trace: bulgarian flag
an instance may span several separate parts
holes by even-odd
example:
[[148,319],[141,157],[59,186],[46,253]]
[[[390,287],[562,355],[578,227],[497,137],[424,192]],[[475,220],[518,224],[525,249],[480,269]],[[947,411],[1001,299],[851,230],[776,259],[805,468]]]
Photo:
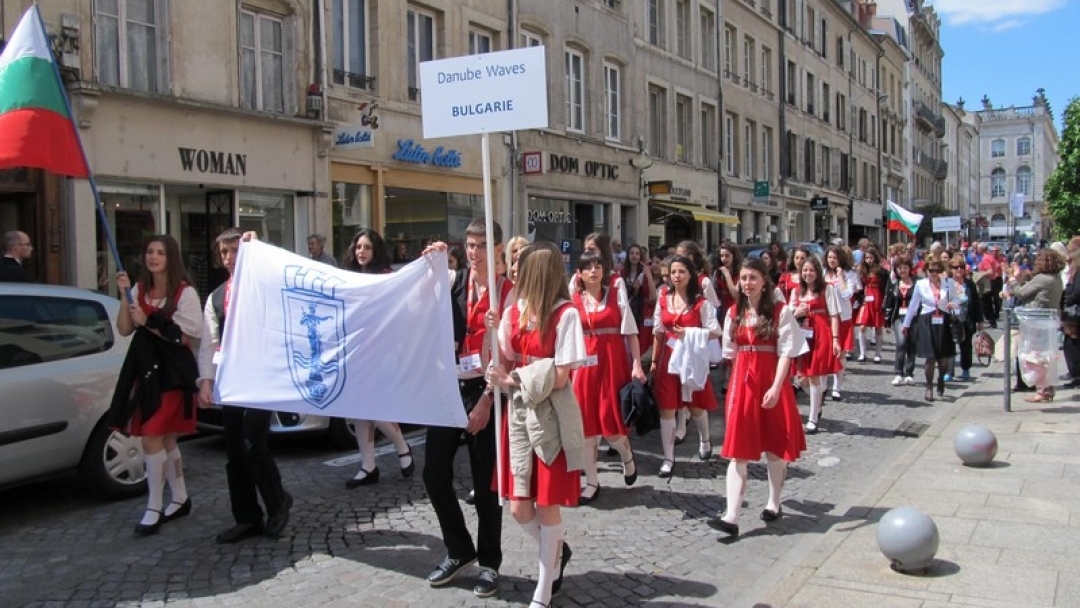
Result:
[[72,177],[87,178],[90,172],[72,119],[69,106],[37,6],[34,5],[25,13],[0,57],[0,169],[14,167],[33,167]]
[[918,214],[908,210],[896,204],[891,201],[887,201],[888,209],[888,220],[887,229],[891,231],[901,231],[913,236],[918,229],[923,219],[923,215]]

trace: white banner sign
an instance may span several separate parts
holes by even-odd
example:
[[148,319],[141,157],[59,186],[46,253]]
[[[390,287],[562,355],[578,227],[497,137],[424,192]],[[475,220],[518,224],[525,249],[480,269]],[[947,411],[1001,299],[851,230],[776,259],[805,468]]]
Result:
[[420,63],[423,134],[425,139],[548,127],[547,81],[544,46],[538,46],[506,51],[480,54]]
[[932,218],[932,229],[934,233],[939,233],[961,231],[961,216],[945,216],[943,217],[936,217]]
[[362,274],[332,267],[261,242],[254,241],[241,244],[222,339],[215,385],[215,403],[306,414],[465,428],[467,420],[458,389],[446,253],[425,256],[390,274]]
[[1010,211],[1014,218],[1021,218],[1024,213],[1025,196],[1023,192],[1018,192],[1013,194],[1012,198],[1010,200]]

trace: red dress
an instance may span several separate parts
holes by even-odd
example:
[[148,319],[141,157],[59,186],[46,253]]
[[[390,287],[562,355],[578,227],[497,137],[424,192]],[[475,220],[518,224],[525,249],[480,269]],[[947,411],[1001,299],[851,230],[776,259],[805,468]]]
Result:
[[789,272],[782,274],[778,282],[778,286],[784,295],[786,301],[789,301],[791,297],[791,293],[798,290],[800,285],[798,273]]
[[573,296],[573,301],[580,314],[587,355],[596,357],[595,362],[591,360],[573,372],[573,388],[581,410],[585,437],[626,435],[626,428],[622,418],[618,392],[631,380],[631,365],[625,339],[621,332],[622,315],[618,303],[617,291],[609,288],[603,297],[605,304],[604,309],[590,312],[585,305],[583,294],[579,292]]
[[[142,420],[140,408],[136,408],[126,428],[126,433],[132,436],[163,436],[167,434],[192,434],[196,432],[195,401],[196,397],[192,394],[191,403],[185,403],[185,391],[181,389],[174,389],[161,392],[160,405],[147,420]],[[138,289],[138,303],[144,314],[149,315],[160,309],[148,301],[144,292]],[[174,297],[174,301],[178,302],[187,284],[182,282]],[[185,416],[185,410],[192,413],[190,417]]]
[[863,285],[864,291],[863,305],[860,309],[855,325],[869,327],[880,329],[884,326],[884,313],[883,309],[885,286],[881,282],[879,273],[872,273],[865,277]]
[[[855,343],[854,334],[854,318],[845,319],[839,318],[839,332],[837,337],[839,338],[842,350],[846,352],[853,352]],[[826,277],[826,283],[837,290],[836,294],[838,298],[843,298],[839,291],[839,280],[835,275],[829,274]]]
[[[509,460],[509,416],[504,415],[501,432],[503,481],[502,496],[511,500],[531,500],[540,506],[577,506],[580,493],[580,476],[578,471],[568,472],[565,452],[561,451],[549,466],[533,453],[533,473],[528,497],[513,495],[514,482]],[[567,301],[554,312],[553,320],[544,336],[540,336],[538,330],[519,327],[520,311],[516,302],[508,311],[511,330],[510,344],[517,357],[511,369],[525,365],[535,359],[554,358],[556,351],[557,328],[564,312],[574,306]],[[494,490],[499,491],[497,485]]]
[[[806,448],[806,442],[793,388],[789,382],[782,382],[779,398],[775,407],[768,409],[762,407],[765,394],[772,385],[779,361],[777,335],[762,339],[749,327],[734,328],[733,336],[736,347],[733,369],[725,406],[725,422],[726,428],[721,456],[728,459],[758,460],[763,452],[770,452],[789,462],[795,461]],[[784,305],[780,302],[775,306],[774,323],[778,324]]]
[[[661,322],[666,331],[662,339],[659,353],[654,353],[657,365],[653,381],[654,398],[658,407],[662,409],[678,409],[684,405],[681,394],[682,389],[679,377],[668,372],[668,363],[672,352],[671,341],[677,339],[672,329],[677,326],[684,327],[701,327],[701,308],[707,303],[703,296],[699,296],[693,306],[679,314],[669,310],[665,289],[658,300],[661,313]],[[709,378],[702,390],[693,392],[689,407],[713,411],[719,407]]]
[[805,377],[815,377],[833,374],[841,370],[840,360],[833,354],[832,345],[833,333],[831,327],[831,318],[827,306],[825,294],[821,293],[817,294],[812,298],[801,296],[796,291],[792,297],[795,304],[806,304],[808,308],[808,314],[801,324],[809,346],[809,352],[799,357],[797,361],[798,375]]

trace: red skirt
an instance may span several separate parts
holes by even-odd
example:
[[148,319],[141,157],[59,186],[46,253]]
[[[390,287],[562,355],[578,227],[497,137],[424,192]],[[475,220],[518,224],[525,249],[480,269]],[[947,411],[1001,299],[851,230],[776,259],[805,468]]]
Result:
[[604,334],[585,337],[588,354],[597,355],[598,365],[577,368],[573,373],[573,390],[580,406],[585,437],[627,435],[626,428],[622,418],[619,390],[631,380],[631,367],[624,337],[619,334]]
[[880,329],[884,327],[883,295],[877,290],[867,288],[863,305],[860,309],[856,319],[856,325],[863,327],[872,327],[876,329]]
[[725,424],[726,428],[721,455],[726,459],[759,460],[763,452],[771,453],[788,462],[795,461],[806,448],[805,437],[793,387],[788,382],[782,383],[778,403],[772,408],[766,409],[762,407],[765,393],[769,390],[775,376],[778,360],[776,353],[739,351],[736,355],[725,406]]
[[830,316],[823,314],[815,314],[810,317],[811,321],[808,329],[813,329],[813,336],[807,338],[809,352],[797,358],[797,368],[799,376],[808,377],[817,377],[834,374],[842,369],[840,359],[833,354],[832,346],[833,340]]
[[169,434],[193,434],[196,430],[196,424],[194,396],[190,408],[192,415],[189,419],[184,414],[184,391],[180,389],[174,389],[162,393],[160,405],[151,417],[143,422],[141,418],[141,413],[137,407],[127,426],[126,433],[132,436],[161,436]]
[[654,398],[658,408],[672,410],[687,405],[692,408],[714,411],[719,408],[710,379],[707,379],[703,389],[692,393],[690,402],[682,402],[682,385],[679,377],[668,372],[668,363],[673,349],[667,345],[665,340],[661,345],[659,357],[653,379]]
[[577,506],[580,493],[580,476],[578,471],[568,472],[565,454],[562,450],[550,465],[546,464],[533,453],[533,472],[530,482],[529,496],[514,495],[514,482],[509,460],[509,443],[508,416],[504,413],[502,420],[503,424],[500,433],[500,441],[502,449],[503,488],[498,488],[498,467],[493,472],[491,489],[509,500],[527,500],[535,502],[539,506]]
[[842,350],[846,352],[854,352],[854,340],[853,322],[852,318],[847,320],[840,320],[839,325],[839,338]]

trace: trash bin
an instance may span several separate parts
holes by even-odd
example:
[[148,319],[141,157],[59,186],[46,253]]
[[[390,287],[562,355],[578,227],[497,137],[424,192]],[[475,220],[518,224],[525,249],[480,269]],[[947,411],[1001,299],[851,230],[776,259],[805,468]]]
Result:
[[1057,368],[1058,336],[1061,328],[1057,309],[1016,308],[1014,313],[1019,323],[1019,341],[1017,353],[1020,368],[1019,372],[1024,383],[1030,386],[1051,386],[1055,384],[1058,375]]

